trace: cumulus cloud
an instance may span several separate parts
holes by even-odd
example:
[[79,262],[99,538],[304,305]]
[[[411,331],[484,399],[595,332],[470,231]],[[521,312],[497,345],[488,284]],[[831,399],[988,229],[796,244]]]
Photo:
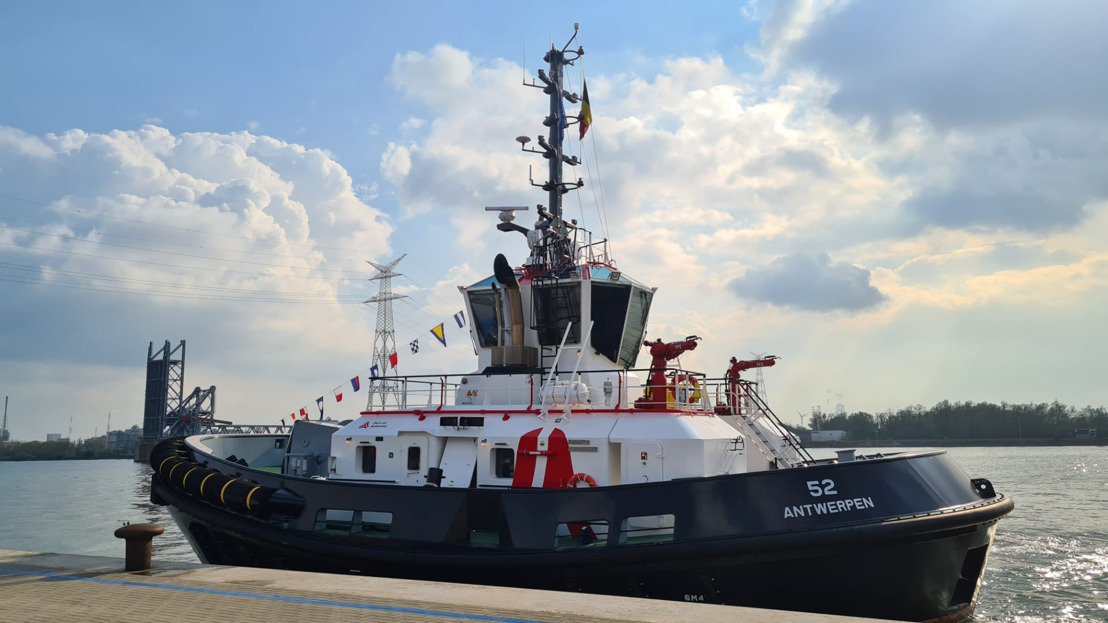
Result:
[[794,255],[779,258],[763,266],[753,269],[730,283],[729,287],[737,296],[773,305],[808,311],[857,311],[878,305],[885,299],[884,295],[871,284],[870,271],[844,262],[833,262],[826,253],[815,254],[799,253]]
[[[1072,123],[995,126],[974,131],[942,129],[922,115],[900,115],[884,130],[870,120],[838,114],[832,104],[842,87],[828,76],[803,68],[796,50],[829,22],[849,16],[850,3],[815,2],[760,5],[755,12],[772,16],[763,24],[762,43],[775,45],[782,63],[775,79],[734,74],[720,57],[670,59],[653,75],[590,76],[594,121],[591,137],[603,168],[603,206],[598,201],[591,167],[580,173],[586,182],[580,214],[573,195],[567,197],[567,213],[600,230],[594,206],[600,206],[613,233],[616,256],[630,273],[649,271],[682,298],[733,282],[753,286],[746,300],[769,301],[798,310],[872,310],[889,295],[872,280],[870,270],[889,271],[916,258],[954,251],[961,245],[1021,244],[1036,236],[1063,237],[1090,218],[1091,208],[1108,190],[1100,171],[1108,165],[1108,139],[1093,127],[1080,134]],[[393,81],[404,95],[439,114],[407,143],[390,145],[381,169],[401,188],[401,205],[412,214],[443,210],[456,219],[460,198],[517,204],[544,199],[518,181],[533,160],[505,153],[504,136],[534,133],[535,122],[520,131],[473,132],[485,110],[484,103],[463,98],[453,106],[428,84],[443,73],[469,76],[493,100],[506,102],[506,116],[533,120],[542,103],[515,82],[521,69],[440,46],[429,52],[401,55],[393,65]],[[1006,267],[1031,271],[1057,260],[1041,254],[1024,263],[1000,254],[965,277],[989,275]],[[500,235],[491,228],[460,220],[454,224],[471,250],[479,237]],[[917,273],[909,288],[932,288],[939,277]],[[831,284],[827,290],[813,289],[801,279],[777,282],[768,277],[778,275]],[[792,298],[781,289],[795,286],[809,291]],[[810,253],[820,247],[838,260]],[[1087,245],[1081,235],[1066,244]],[[765,257],[783,258],[765,267]],[[490,154],[477,160],[466,153]],[[571,140],[570,152],[582,149]],[[590,144],[582,155],[593,156]]]
[[[36,360],[56,378],[78,378],[68,367],[91,364],[116,368],[139,385],[146,342],[188,339],[192,361],[212,361],[274,380],[286,377],[290,394],[268,400],[302,401],[293,388],[312,379],[288,379],[291,361],[301,369],[347,356],[347,364],[369,357],[361,346],[370,342],[364,309],[354,304],[364,299],[369,269],[362,260],[388,256],[392,229],[381,212],[358,198],[346,170],[325,152],[253,134],[175,133],[150,124],[137,130],[92,133],[79,130],[39,136],[0,126],[0,196],[0,278],[7,303],[0,307],[0,325],[20,329],[0,332],[0,375]],[[247,409],[256,398],[240,392],[257,381],[240,377],[244,386],[221,389],[222,405]],[[124,394],[123,402],[141,400],[141,388]],[[141,413],[139,404],[120,405],[120,410]],[[254,411],[227,419],[261,419]],[[42,384],[20,372],[29,385]],[[187,383],[205,382],[191,375]]]
[[747,14],[756,19],[761,14],[765,14],[760,32],[760,46],[749,49],[752,55],[762,61],[768,73],[772,74],[778,71],[782,63],[790,54],[792,48],[807,38],[811,29],[829,14],[840,9],[848,3],[843,0],[772,0],[759,7],[757,3],[749,4]]
[[[438,45],[428,53],[412,52],[396,56],[390,78],[402,94],[438,118],[428,125],[413,116],[402,123],[402,130],[413,133],[426,129],[427,134],[416,142],[404,144],[390,142],[381,158],[380,168],[384,177],[397,186],[402,216],[409,218],[437,208],[451,213],[470,212],[522,194],[529,183],[520,171],[526,171],[528,159],[513,148],[515,136],[533,133],[534,125],[527,122],[534,115],[532,94],[518,87],[519,68],[503,61],[484,62],[448,45]],[[496,100],[497,115],[489,115],[489,100]]]

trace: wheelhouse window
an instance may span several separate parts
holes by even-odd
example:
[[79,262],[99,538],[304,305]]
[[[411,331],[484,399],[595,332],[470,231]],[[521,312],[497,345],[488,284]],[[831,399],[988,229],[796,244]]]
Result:
[[512,478],[514,475],[514,450],[510,448],[495,448],[492,453],[494,473],[495,477],[500,478]]
[[421,448],[417,446],[407,448],[407,469],[410,471],[420,471],[421,453]]
[[558,346],[568,325],[572,327],[565,343],[570,344],[580,343],[581,291],[581,282],[574,280],[560,280],[554,279],[545,283],[533,282],[532,291],[533,306],[532,328],[538,332],[539,343],[543,346]]
[[630,284],[610,283],[592,280],[591,318],[594,324],[590,340],[594,349],[614,363],[618,362],[631,291]]
[[359,446],[358,451],[360,455],[360,461],[361,473],[376,473],[377,455],[377,447],[372,445]]
[[643,346],[643,338],[649,313],[653,292],[634,287],[630,298],[625,331],[620,352],[619,364],[627,368],[633,367]]
[[467,292],[472,312],[474,327],[481,347],[497,346],[498,325],[497,320],[497,306],[499,298],[494,290],[477,290]]

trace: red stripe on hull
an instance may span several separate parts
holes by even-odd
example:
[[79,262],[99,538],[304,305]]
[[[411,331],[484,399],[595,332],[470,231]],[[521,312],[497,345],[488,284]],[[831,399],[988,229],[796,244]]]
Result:
[[556,428],[551,431],[548,442],[548,452],[546,464],[546,471],[543,482],[543,488],[564,488],[573,474],[572,460],[570,454],[568,441],[564,431]]
[[531,488],[536,468],[538,435],[542,432],[541,428],[526,433],[521,438],[517,450],[516,462],[512,487]]

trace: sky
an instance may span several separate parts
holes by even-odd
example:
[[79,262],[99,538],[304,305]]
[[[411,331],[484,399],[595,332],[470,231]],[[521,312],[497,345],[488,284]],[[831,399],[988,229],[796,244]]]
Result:
[[[551,44],[565,45],[578,21],[585,55],[567,74],[571,90],[587,77],[594,121],[585,141],[568,141],[586,188],[566,198],[567,215],[610,242],[619,269],[658,289],[647,336],[671,341],[694,333],[704,339],[680,364],[718,376],[731,356],[778,355],[763,377],[771,406],[790,423],[814,408],[875,412],[946,400],[1105,406],[1103,347],[1108,343],[1108,82],[1105,2],[997,0],[918,3],[823,0],[668,3],[650,1],[559,4],[557,12],[535,3],[33,2],[0,3],[0,393],[10,397],[9,429],[15,440],[43,440],[48,432],[92,437],[141,422],[147,347],[186,339],[185,388],[217,386],[217,417],[239,423],[276,423],[323,397],[327,417],[351,418],[366,405],[348,381],[370,369],[377,314],[372,266],[405,255],[393,284],[400,374],[473,371],[473,349],[451,318],[462,306],[457,288],[486,277],[498,252],[519,265],[527,253],[520,236],[500,233],[485,206],[546,203],[527,176],[545,163],[520,151],[515,136],[540,134],[547,104],[540,91],[523,86]],[[445,321],[446,348],[428,332]]]

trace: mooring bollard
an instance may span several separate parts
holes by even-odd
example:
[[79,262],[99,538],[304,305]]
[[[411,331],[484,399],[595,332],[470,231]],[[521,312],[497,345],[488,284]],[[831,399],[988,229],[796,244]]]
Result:
[[152,541],[153,537],[164,533],[164,527],[157,524],[128,524],[116,530],[113,534],[118,538],[125,539],[125,570],[129,572],[147,570],[151,568]]

